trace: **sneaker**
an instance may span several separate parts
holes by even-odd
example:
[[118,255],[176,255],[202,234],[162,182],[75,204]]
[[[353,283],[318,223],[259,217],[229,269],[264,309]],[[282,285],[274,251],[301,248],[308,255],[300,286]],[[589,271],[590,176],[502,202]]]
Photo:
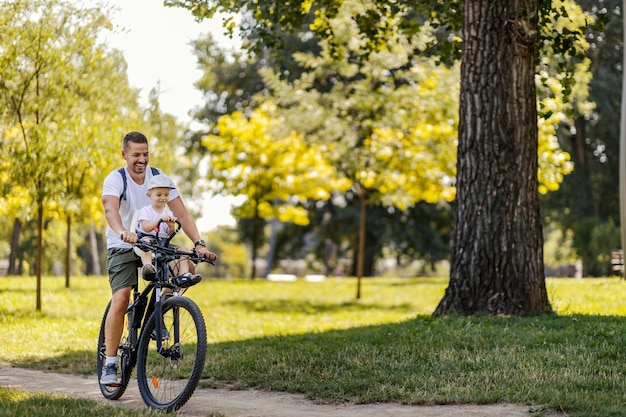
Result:
[[[161,331],[162,335],[161,336],[162,341],[168,340],[170,339],[170,335],[168,330],[165,328],[164,327]],[[156,340],[156,329],[153,329],[150,336],[152,340]]]
[[150,281],[154,281],[156,277],[156,270],[153,264],[146,264],[142,266],[141,271],[142,276],[145,280]]
[[117,377],[117,364],[111,364],[109,365],[105,365],[102,369],[102,375],[99,381],[101,385],[114,385],[119,384]]
[[202,280],[202,276],[198,274],[193,275],[188,272],[174,278],[174,282],[178,287],[185,288],[189,287],[198,283]]

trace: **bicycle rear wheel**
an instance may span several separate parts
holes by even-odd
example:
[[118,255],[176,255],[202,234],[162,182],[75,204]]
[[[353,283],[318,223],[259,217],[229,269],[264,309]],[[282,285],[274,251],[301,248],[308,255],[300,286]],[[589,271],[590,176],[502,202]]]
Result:
[[97,359],[97,376],[100,389],[104,397],[111,400],[117,400],[123,395],[128,385],[133,367],[132,348],[132,343],[128,329],[128,315],[125,315],[124,329],[118,351],[118,369],[121,373],[120,385],[101,385],[99,381],[106,358],[105,351],[105,323],[110,307],[110,300],[105,310],[101,323],[98,340]]
[[174,296],[163,303],[162,309],[163,325],[167,335],[162,342],[163,351],[159,354],[153,334],[155,327],[155,318],[156,310],[150,317],[142,332],[138,349],[137,364],[137,374],[139,389],[144,402],[152,408],[169,412],[177,410],[185,404],[194,392],[201,377],[206,357],[206,328],[203,316],[196,303],[186,297]]

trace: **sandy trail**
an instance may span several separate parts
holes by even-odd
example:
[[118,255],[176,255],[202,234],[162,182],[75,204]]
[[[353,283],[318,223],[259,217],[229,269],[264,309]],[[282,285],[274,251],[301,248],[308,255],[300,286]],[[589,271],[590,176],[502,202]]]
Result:
[[[304,396],[278,392],[269,392],[254,390],[235,391],[223,389],[198,389],[184,407],[177,412],[179,416],[206,417],[213,413],[220,413],[229,417],[421,417],[527,417],[533,413],[532,407],[512,404],[475,405],[411,406],[390,403],[358,405],[351,404],[333,405],[320,405],[307,400]],[[138,391],[136,380],[132,380],[124,396],[119,401],[110,401],[102,397],[95,376],[85,377],[3,366],[0,369],[0,386],[20,388],[29,391],[45,392],[106,402],[112,405],[128,407],[146,407]]]

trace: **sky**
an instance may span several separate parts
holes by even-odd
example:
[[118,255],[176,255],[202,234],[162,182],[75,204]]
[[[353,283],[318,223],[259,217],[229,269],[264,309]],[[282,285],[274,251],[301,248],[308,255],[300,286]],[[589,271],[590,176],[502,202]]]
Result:
[[[225,48],[232,48],[238,46],[238,41],[230,39],[224,35],[221,26],[222,19],[218,17],[210,21],[196,22],[189,11],[179,8],[164,7],[162,0],[108,0],[106,4],[119,9],[112,13],[112,22],[117,28],[116,33],[107,36],[107,41],[111,47],[122,51],[128,65],[128,76],[130,84],[140,89],[141,104],[146,105],[149,91],[160,83],[160,103],[162,111],[174,115],[183,123],[190,123],[189,111],[202,103],[202,94],[192,85],[203,75],[197,67],[195,56],[189,43],[204,34],[209,33]],[[230,214],[231,205],[242,200],[218,196],[212,197],[206,196],[202,207],[203,215],[197,222],[199,229],[204,232],[214,229],[217,225],[235,225],[235,220]]]

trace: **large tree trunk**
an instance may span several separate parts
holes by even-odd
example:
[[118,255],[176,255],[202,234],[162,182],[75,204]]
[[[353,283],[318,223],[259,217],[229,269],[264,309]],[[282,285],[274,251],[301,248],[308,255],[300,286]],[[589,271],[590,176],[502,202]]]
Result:
[[538,141],[535,79],[538,0],[499,1],[487,0],[466,0],[464,4],[463,52],[461,78],[460,116],[457,173],[457,188],[449,286],[434,315],[455,313],[465,315],[485,314],[534,315],[552,311],[547,296],[543,266],[543,243],[538,193],[537,173],[538,167],[537,157]]

